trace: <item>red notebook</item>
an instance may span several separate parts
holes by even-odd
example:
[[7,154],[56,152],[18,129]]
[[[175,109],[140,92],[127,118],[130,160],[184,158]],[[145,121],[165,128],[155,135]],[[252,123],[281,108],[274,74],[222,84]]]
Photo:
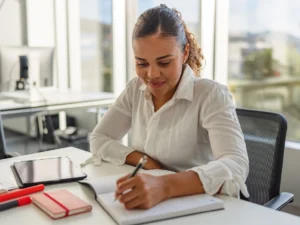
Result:
[[43,211],[47,214],[53,219],[57,219],[77,214],[91,211],[92,210],[92,206],[70,192],[66,190],[62,189],[50,192],[45,192],[33,195],[32,198],[32,202]]

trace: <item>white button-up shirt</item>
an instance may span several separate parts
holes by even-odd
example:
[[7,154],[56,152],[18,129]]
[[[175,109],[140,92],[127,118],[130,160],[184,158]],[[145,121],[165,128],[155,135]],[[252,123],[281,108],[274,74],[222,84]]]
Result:
[[[94,156],[117,165],[123,165],[128,154],[135,150],[145,153],[160,163],[166,168],[173,171],[193,170],[198,174],[206,193],[213,195],[221,189],[221,193],[238,197],[240,189],[247,198],[248,194],[245,182],[248,174],[249,164],[244,138],[237,117],[231,94],[226,87],[214,81],[195,77],[191,68],[187,65],[174,96],[155,113],[151,94],[145,84],[137,77],[133,78],[127,85],[125,89],[101,120],[92,133],[90,139],[91,150]],[[125,146],[119,141],[131,128],[131,143],[130,147]]]

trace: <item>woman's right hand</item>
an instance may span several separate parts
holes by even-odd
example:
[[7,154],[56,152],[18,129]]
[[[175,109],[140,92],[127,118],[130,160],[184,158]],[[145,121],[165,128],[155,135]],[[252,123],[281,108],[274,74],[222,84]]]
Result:
[[[136,166],[141,158],[146,154],[142,153],[138,151],[134,151],[127,155],[126,160],[126,164],[133,165],[131,166]],[[160,165],[157,161],[153,159],[149,156],[147,155],[147,162],[144,164],[143,169],[149,170],[156,169],[166,169]]]

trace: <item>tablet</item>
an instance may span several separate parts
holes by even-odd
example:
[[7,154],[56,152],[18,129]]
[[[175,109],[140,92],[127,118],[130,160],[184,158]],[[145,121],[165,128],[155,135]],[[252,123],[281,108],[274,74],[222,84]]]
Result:
[[23,186],[30,186],[38,184],[48,184],[79,180],[83,179],[88,176],[79,169],[69,158],[64,156],[64,157],[43,158],[17,162],[14,163],[14,167],[17,175],[18,175],[20,181]]

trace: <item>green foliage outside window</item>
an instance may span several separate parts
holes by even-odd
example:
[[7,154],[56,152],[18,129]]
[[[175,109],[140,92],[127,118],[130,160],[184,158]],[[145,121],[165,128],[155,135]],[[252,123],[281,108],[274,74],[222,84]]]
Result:
[[272,49],[261,49],[252,52],[245,56],[242,65],[242,71],[245,76],[252,79],[262,79],[264,78],[276,76],[277,68],[279,67],[279,63],[275,60],[273,59],[272,55]]

